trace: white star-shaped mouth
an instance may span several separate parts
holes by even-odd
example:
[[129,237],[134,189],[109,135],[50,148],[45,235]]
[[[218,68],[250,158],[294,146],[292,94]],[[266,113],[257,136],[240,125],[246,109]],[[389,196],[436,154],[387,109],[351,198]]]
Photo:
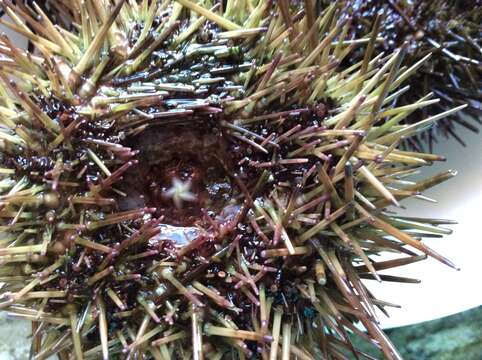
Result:
[[190,181],[183,182],[177,178],[173,178],[171,187],[162,194],[167,198],[171,198],[174,204],[178,209],[182,209],[183,202],[193,202],[197,200],[197,196],[190,191],[191,185]]

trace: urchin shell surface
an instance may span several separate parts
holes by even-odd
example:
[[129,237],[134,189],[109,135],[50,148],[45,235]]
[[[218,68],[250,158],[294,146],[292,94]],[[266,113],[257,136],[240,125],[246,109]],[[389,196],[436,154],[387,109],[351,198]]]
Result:
[[[387,359],[400,357],[378,325],[375,307],[383,311],[391,304],[376,298],[361,280],[418,282],[379,272],[423,259],[428,255],[454,267],[452,263],[422,243],[422,238],[446,235],[445,220],[401,217],[385,208],[409,197],[424,199],[421,192],[455,175],[451,170],[417,182],[407,178],[422,167],[443,159],[437,155],[400,150],[398,143],[464,106],[403,126],[402,119],[435,101],[423,95],[411,104],[397,106],[395,101],[405,90],[404,83],[422,64],[401,66],[405,49],[368,58],[345,68],[339,67],[356,47],[365,47],[368,40],[348,38],[350,23],[336,3],[316,14],[312,1],[292,5],[287,1],[174,1],[73,1],[69,10],[62,1],[50,1],[68,19],[68,28],[52,22],[39,6],[18,6],[9,1],[1,2],[11,21],[4,24],[31,40],[33,53],[16,47],[7,37],[1,36],[0,105],[0,203],[1,231],[0,246],[1,308],[13,315],[33,321],[32,358],[41,360],[56,354],[62,359],[237,359],[342,358],[351,353],[366,357],[350,343],[349,333],[356,333],[381,350]],[[400,255],[394,260],[376,262],[375,257],[385,250]],[[353,325],[360,322],[366,334]]]

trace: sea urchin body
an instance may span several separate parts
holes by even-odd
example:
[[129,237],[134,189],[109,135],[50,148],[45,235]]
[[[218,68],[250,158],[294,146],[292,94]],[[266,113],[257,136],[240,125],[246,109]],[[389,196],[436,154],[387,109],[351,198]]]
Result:
[[[405,179],[422,167],[443,158],[435,155],[398,150],[398,142],[459,108],[407,125],[399,123],[410,113],[435,101],[428,95],[407,106],[393,107],[394,100],[407,89],[400,86],[421,66],[401,67],[404,49],[339,69],[339,63],[366,40],[346,39],[349,23],[334,5],[315,17],[311,1],[291,7],[288,1],[189,1],[86,0],[73,2],[72,31],[51,22],[38,6],[20,7],[8,1],[1,2],[12,21],[8,26],[31,40],[36,52],[23,51],[2,36],[0,145],[1,151],[0,185],[2,310],[33,321],[32,358],[43,359],[56,354],[62,359],[161,359],[340,358],[352,353],[367,357],[352,346],[347,335],[353,332],[372,342],[388,358],[400,358],[377,324],[375,310],[391,305],[374,297],[361,280],[416,281],[377,272],[421,260],[427,255],[454,266],[420,241],[422,237],[446,235],[442,220],[399,217],[385,208],[409,197],[422,197],[420,192],[453,176],[452,170],[415,183]],[[384,250],[402,254],[402,258],[377,263],[372,258]],[[367,335],[353,325],[361,321]]]
[[[416,111],[406,120],[412,123],[420,121],[430,112],[442,112],[462,104],[469,104],[464,110],[439,122],[418,135],[410,138],[407,142],[413,148],[422,149],[427,143],[431,152],[439,137],[447,138],[452,137],[465,146],[464,138],[456,130],[460,126],[477,133],[482,113],[482,66],[482,51],[481,47],[482,35],[480,24],[482,19],[482,4],[481,0],[459,1],[455,0],[411,1],[392,0],[388,1],[372,0],[363,1],[349,0],[341,2],[354,13],[353,32],[363,37],[374,30],[375,18],[379,17],[378,26],[375,31],[381,35],[377,40],[376,47],[384,51],[392,51],[406,42],[408,46],[408,60],[414,63],[428,57],[429,61],[406,82],[414,89],[423,89],[424,93],[432,92],[441,100],[424,109]],[[417,91],[408,91],[397,100],[400,105],[410,104],[418,99]],[[363,52],[358,55],[363,57]]]

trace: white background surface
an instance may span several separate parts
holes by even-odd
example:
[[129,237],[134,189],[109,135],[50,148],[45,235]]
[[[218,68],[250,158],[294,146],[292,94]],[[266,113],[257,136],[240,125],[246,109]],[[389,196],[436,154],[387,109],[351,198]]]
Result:
[[459,171],[456,177],[425,192],[426,195],[439,201],[437,205],[418,200],[409,200],[401,203],[408,209],[402,212],[407,215],[451,219],[458,221],[457,225],[449,226],[454,230],[453,234],[443,238],[425,239],[425,243],[455,263],[462,270],[456,271],[435,260],[430,259],[395,269],[388,270],[381,273],[417,278],[422,280],[422,284],[401,284],[386,282],[380,284],[375,281],[366,281],[367,285],[377,298],[402,305],[401,309],[389,308],[390,319],[380,314],[380,320],[383,327],[395,327],[433,319],[459,312],[482,304],[482,243],[481,239],[482,219],[482,134],[477,135],[459,127],[459,134],[468,144],[465,149],[454,140],[439,139],[439,144],[435,147],[434,152],[446,156],[448,160],[423,169],[423,175],[434,174],[447,169],[455,169]]

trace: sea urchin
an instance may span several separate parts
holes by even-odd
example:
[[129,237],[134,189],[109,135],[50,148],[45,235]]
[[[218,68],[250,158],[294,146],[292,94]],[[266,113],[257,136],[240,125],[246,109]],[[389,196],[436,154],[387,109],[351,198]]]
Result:
[[[426,117],[428,113],[442,112],[462,104],[469,104],[464,110],[439,122],[418,135],[410,138],[407,142],[412,148],[422,149],[427,144],[432,153],[434,144],[441,137],[452,137],[465,146],[464,139],[456,130],[460,126],[477,133],[482,113],[482,33],[480,24],[482,20],[482,0],[436,0],[432,1],[380,0],[345,0],[340,2],[339,6],[344,6],[352,12],[354,20],[351,36],[364,36],[374,31],[382,37],[376,39],[375,47],[384,51],[392,51],[407,41],[408,61],[412,63],[429,58],[421,69],[406,82],[414,89],[421,89],[425,93],[433,92],[440,101],[416,112],[406,120],[413,124]],[[399,105],[410,104],[418,99],[417,91],[409,91],[398,98]],[[360,52],[352,59],[363,58],[364,53]]]
[[[411,113],[436,101],[428,95],[411,104],[394,108],[393,101],[407,89],[399,86],[421,66],[401,67],[404,48],[339,70],[339,65],[355,47],[368,43],[368,39],[346,39],[350,23],[335,5],[315,16],[313,1],[291,6],[288,1],[195,1],[77,0],[72,2],[71,30],[51,22],[42,9],[0,1],[11,20],[7,26],[31,40],[34,53],[17,48],[7,37],[1,36],[0,102],[1,193],[0,198],[1,233],[0,246],[2,309],[33,322],[32,359],[44,359],[56,353],[61,359],[235,359],[344,358],[349,353],[368,358],[350,343],[349,332],[364,337],[391,359],[400,357],[378,325],[374,308],[384,311],[390,304],[374,298],[361,279],[409,282],[417,281],[377,272],[421,260],[427,255],[454,266],[419,240],[448,233],[441,220],[400,217],[385,208],[407,197],[423,198],[420,192],[453,176],[452,170],[418,182],[404,179],[441,156],[398,150],[398,142],[459,108],[407,125],[400,122]],[[403,255],[399,259],[377,262],[372,258],[384,250]],[[360,321],[367,334],[353,325]]]

